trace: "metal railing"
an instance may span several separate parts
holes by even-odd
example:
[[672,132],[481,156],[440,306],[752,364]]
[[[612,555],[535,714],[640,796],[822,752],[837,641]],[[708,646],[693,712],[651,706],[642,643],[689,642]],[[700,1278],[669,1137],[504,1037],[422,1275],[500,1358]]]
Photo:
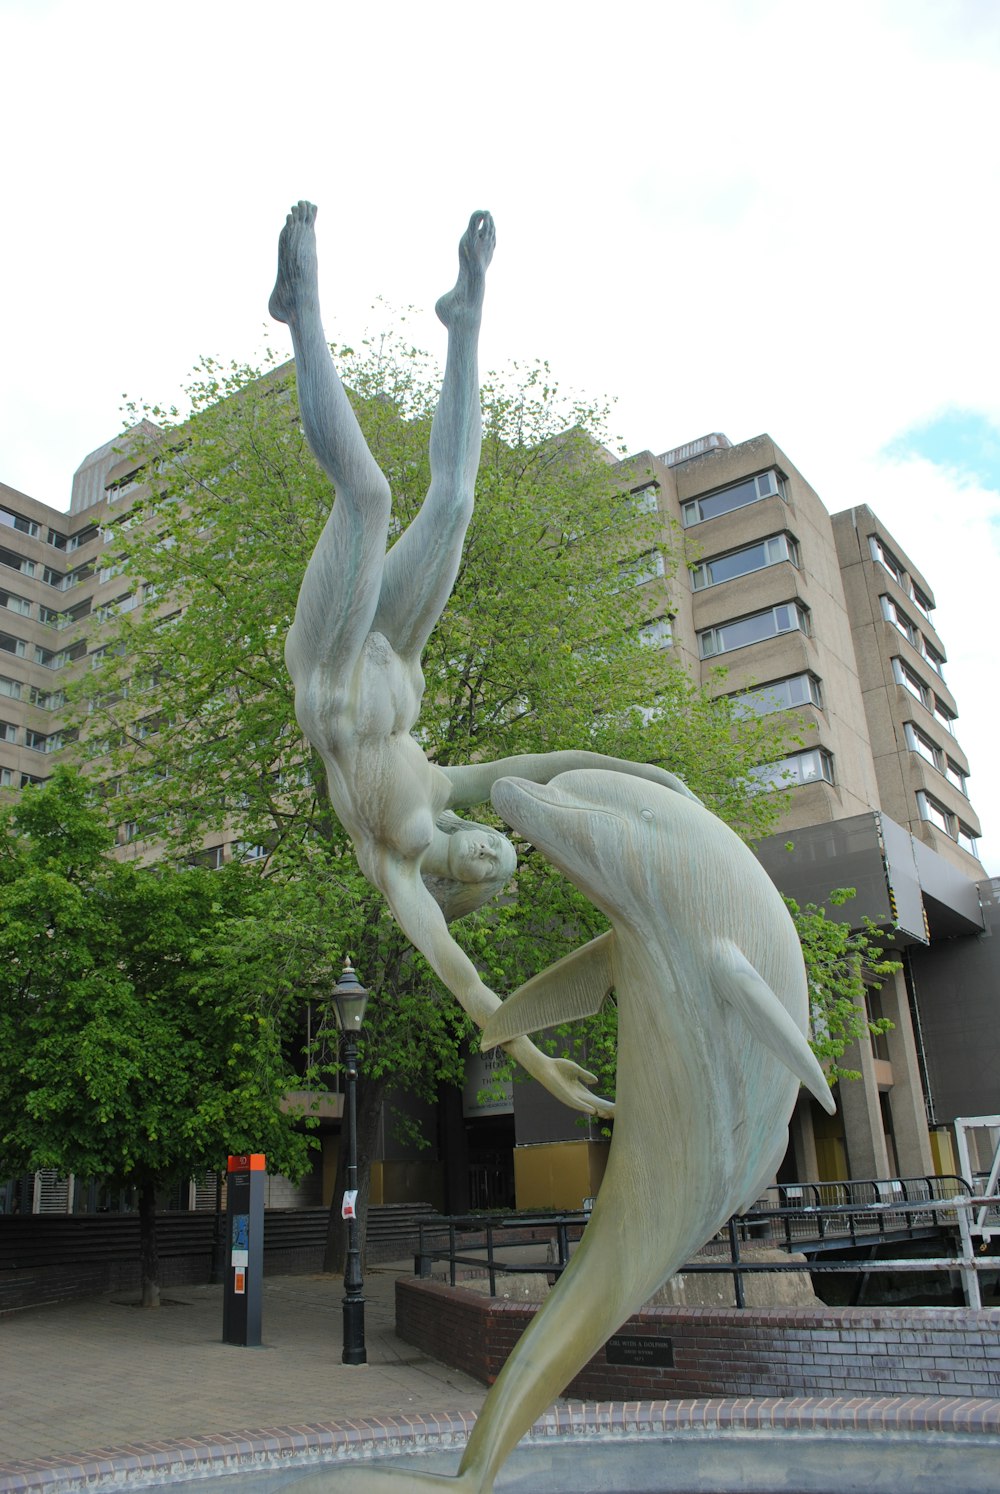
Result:
[[[1000,1272],[1000,1258],[984,1254],[985,1245],[977,1247],[973,1231],[984,1207],[996,1208],[996,1198],[980,1196],[960,1177],[856,1181],[793,1186],[791,1204],[759,1208],[732,1219],[698,1257],[684,1264],[676,1274],[722,1274],[732,1276],[735,1306],[746,1306],[745,1279],[749,1274],[834,1273],[859,1277],[859,1284],[874,1274],[941,1273],[958,1274],[967,1306],[982,1307],[981,1272]],[[581,1237],[590,1215],[584,1212],[509,1216],[454,1216],[420,1222],[415,1274],[430,1277],[435,1263],[447,1263],[450,1285],[457,1285],[459,1268],[488,1278],[490,1294],[495,1296],[497,1275],[542,1274],[556,1279],[570,1262],[572,1245]],[[944,1248],[939,1254],[915,1257],[875,1257],[878,1246],[937,1239]],[[745,1252],[762,1245],[809,1257],[806,1261],[748,1260]],[[829,1196],[849,1198],[845,1203],[820,1202],[820,1189]],[[844,1258],[843,1252],[866,1250],[864,1260]],[[537,1259],[540,1244],[546,1247],[545,1260]],[[531,1249],[535,1259],[522,1258]]]

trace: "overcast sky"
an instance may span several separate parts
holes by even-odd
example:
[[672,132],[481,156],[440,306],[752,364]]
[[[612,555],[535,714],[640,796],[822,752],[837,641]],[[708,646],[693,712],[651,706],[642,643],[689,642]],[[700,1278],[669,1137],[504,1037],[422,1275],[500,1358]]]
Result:
[[[630,449],[662,450],[716,429],[738,442],[768,430],[834,511],[865,501],[882,517],[932,585],[984,837],[986,870],[1000,875],[1000,798],[995,603],[1000,592],[1000,245],[1000,4],[995,0],[806,1],[700,0],[700,4],[508,0],[502,5],[230,0],[0,0],[4,315],[0,400],[0,479],[59,508],[68,507],[71,475],[83,457],[121,429],[123,394],[170,402],[200,353],[250,358],[262,347],[278,230],[290,202],[307,196],[320,205],[321,288],[330,334],[356,340],[372,322],[374,298],[428,309],[414,321],[414,339],[441,353],[444,339],[429,309],[453,278],[456,240],[472,208],[491,208],[499,230],[483,339],[484,367],[544,356],[564,385],[617,399],[613,424]],[[284,329],[270,325],[275,347],[287,350]]]

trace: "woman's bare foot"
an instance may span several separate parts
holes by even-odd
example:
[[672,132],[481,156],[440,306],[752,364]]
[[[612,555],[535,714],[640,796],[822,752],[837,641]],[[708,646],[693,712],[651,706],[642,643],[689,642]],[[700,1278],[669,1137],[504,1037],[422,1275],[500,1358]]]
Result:
[[443,324],[450,330],[460,325],[478,325],[481,315],[485,289],[485,274],[493,256],[496,239],[494,222],[489,212],[478,210],[472,214],[468,227],[459,243],[459,274],[455,287],[439,299],[436,305],[436,313]]
[[305,310],[318,309],[318,275],[315,230],[316,207],[309,202],[299,201],[288,214],[279,238],[277,279],[268,304],[270,313],[275,320],[286,323],[299,319]]

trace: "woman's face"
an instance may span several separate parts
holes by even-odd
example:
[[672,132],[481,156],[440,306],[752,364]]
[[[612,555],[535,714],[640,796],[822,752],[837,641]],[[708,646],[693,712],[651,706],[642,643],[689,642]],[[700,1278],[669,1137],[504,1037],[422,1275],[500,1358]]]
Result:
[[469,831],[457,831],[449,837],[448,860],[449,874],[458,881],[467,883],[491,880],[506,880],[516,870],[516,854],[510,842],[499,833],[477,828]]

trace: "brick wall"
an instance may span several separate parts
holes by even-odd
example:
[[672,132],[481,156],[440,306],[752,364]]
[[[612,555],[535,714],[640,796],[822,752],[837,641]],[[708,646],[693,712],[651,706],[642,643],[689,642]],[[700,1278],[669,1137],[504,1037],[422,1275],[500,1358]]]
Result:
[[[585,1400],[674,1399],[727,1396],[864,1395],[925,1394],[1000,1397],[1000,1310],[953,1308],[804,1309],[726,1310],[692,1308],[654,1308],[634,1316],[621,1333],[670,1341],[673,1357],[672,1368],[609,1364],[603,1348],[567,1388],[566,1395]],[[487,1383],[491,1384],[535,1311],[532,1305],[486,1298],[438,1283],[401,1278],[396,1285],[397,1332],[405,1341]]]

